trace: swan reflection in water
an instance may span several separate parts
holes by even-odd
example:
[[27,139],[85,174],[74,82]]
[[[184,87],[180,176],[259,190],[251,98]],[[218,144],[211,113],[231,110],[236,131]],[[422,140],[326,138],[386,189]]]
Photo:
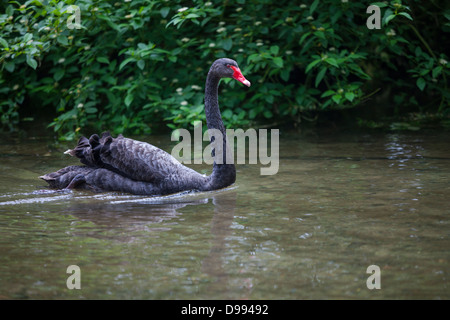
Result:
[[[73,228],[69,227],[67,231],[68,236],[81,237],[88,236],[102,240],[112,238],[117,241],[127,244],[138,244],[142,249],[143,261],[151,255],[151,261],[156,260],[163,264],[170,264],[179,259],[176,255],[183,251],[180,246],[184,246],[182,241],[188,241],[187,247],[195,259],[201,260],[201,273],[214,280],[208,283],[208,287],[213,291],[225,293],[225,288],[229,287],[229,277],[225,268],[227,252],[227,239],[232,233],[231,227],[235,214],[237,192],[236,187],[232,187],[217,191],[185,194],[172,196],[142,198],[138,197],[121,198],[104,201],[108,193],[102,195],[98,203],[91,201],[74,203],[66,209],[64,214],[68,214],[74,217],[82,223],[87,222],[96,226],[89,228],[80,228],[75,221]],[[209,242],[209,251],[205,253],[203,239]],[[180,224],[184,226],[189,222],[198,224],[196,226],[179,228]],[[166,248],[162,258],[159,245]],[[198,243],[202,243],[198,252],[192,250],[196,248]],[[191,216],[192,212],[201,213],[197,217]],[[192,232],[197,232],[198,236],[191,238]],[[249,293],[243,292],[244,296]]]

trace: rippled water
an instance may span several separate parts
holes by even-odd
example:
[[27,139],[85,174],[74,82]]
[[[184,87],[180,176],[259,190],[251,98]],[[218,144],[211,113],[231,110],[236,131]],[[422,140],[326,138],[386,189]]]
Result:
[[[449,221],[450,134],[431,132],[409,134],[297,134],[280,132],[280,168],[276,175],[260,176],[260,165],[237,165],[238,177],[235,185],[225,190],[207,193],[192,193],[163,197],[147,197],[113,193],[98,194],[82,191],[49,193],[38,176],[78,161],[61,153],[73,144],[57,145],[49,138],[1,136],[0,157],[0,299],[15,299],[267,299],[449,299],[450,234]],[[81,271],[81,289],[67,289],[68,265],[78,265]],[[371,264],[380,267],[381,289],[368,290],[366,281],[370,275],[366,271]],[[168,136],[141,138],[170,152],[172,145]],[[209,172],[209,165],[192,165],[195,170]]]

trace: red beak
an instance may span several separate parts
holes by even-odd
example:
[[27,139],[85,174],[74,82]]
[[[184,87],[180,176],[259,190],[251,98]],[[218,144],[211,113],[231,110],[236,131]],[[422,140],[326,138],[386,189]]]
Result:
[[250,87],[251,83],[246,79],[245,78],[238,67],[232,66],[228,66],[234,71],[233,76],[233,78],[238,81],[249,87]]

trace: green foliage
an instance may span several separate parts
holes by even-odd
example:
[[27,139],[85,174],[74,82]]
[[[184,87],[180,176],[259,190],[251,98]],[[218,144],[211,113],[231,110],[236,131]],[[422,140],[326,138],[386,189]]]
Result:
[[[341,110],[357,106],[380,89],[392,91],[396,112],[417,108],[421,111],[448,113],[450,100],[447,79],[450,73],[444,43],[450,29],[450,13],[433,2],[415,1],[388,1],[375,3],[382,9],[382,29],[370,31],[366,26],[368,3],[339,0],[316,0],[308,4],[286,1],[182,1],[137,0],[120,2],[84,0],[49,1],[29,0],[0,4],[0,112],[3,125],[13,128],[23,119],[22,114],[53,114],[54,120],[49,124],[62,139],[72,140],[83,127],[98,130],[109,129],[114,133],[142,134],[168,126],[172,128],[192,126],[198,120],[204,121],[203,103],[204,83],[209,66],[216,58],[229,57],[238,61],[244,74],[253,84],[249,90],[235,81],[225,80],[221,87],[221,109],[226,125],[236,127],[253,125],[257,122],[299,122],[330,110]],[[75,11],[74,4],[79,8],[80,26],[73,26]]]

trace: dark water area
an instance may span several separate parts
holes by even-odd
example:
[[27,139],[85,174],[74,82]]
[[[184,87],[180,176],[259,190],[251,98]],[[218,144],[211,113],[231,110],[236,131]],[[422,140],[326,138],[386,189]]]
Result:
[[[98,193],[79,191],[49,193],[44,183],[38,176],[78,162],[63,153],[72,143],[56,143],[52,137],[2,135],[0,147],[0,299],[450,299],[450,209],[450,132],[378,133],[317,133],[303,134],[280,131],[279,170],[275,175],[260,175],[261,164],[237,164],[237,183],[224,190],[206,193],[186,193],[162,197],[138,196],[112,192]],[[66,286],[69,265],[78,265],[81,273],[81,289],[70,289]],[[174,145],[169,135],[139,137],[169,152]],[[379,266],[381,289],[369,289],[367,268],[372,265]],[[190,165],[196,170],[209,174],[211,167],[207,165]]]

